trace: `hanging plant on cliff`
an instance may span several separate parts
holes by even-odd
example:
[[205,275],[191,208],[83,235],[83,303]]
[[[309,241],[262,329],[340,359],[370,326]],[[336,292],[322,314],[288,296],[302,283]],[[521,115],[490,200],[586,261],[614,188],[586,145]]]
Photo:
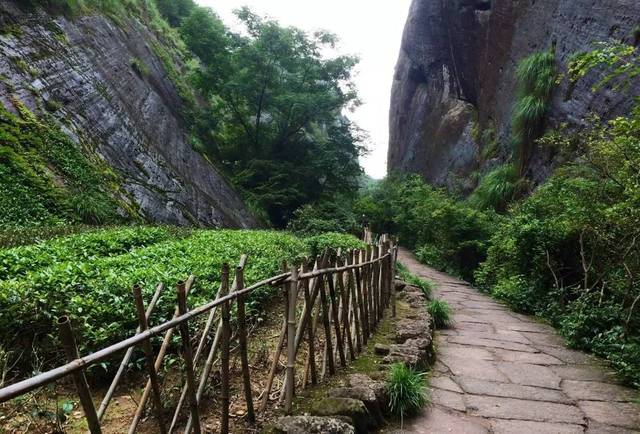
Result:
[[556,84],[557,74],[554,50],[549,50],[535,53],[524,59],[519,63],[516,73],[518,94],[512,119],[512,139],[514,147],[514,154],[516,159],[519,175],[524,174],[535,140],[541,136],[544,131],[544,124],[554,88]]

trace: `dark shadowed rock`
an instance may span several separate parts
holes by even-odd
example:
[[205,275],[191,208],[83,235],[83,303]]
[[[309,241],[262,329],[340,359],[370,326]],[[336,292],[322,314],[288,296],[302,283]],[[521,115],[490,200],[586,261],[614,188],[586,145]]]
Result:
[[291,416],[279,418],[273,425],[266,428],[263,432],[265,434],[354,434],[355,431],[353,426],[338,418],[309,416]]
[[389,354],[390,349],[389,345],[382,344],[380,343],[376,343],[374,347],[374,353],[378,355],[385,355]]
[[383,413],[383,407],[385,403],[379,401],[373,389],[365,386],[356,386],[354,387],[344,387],[333,389],[329,392],[329,396],[340,398],[349,398],[362,401],[367,409],[373,421],[369,426],[370,429],[374,429],[382,426],[384,422]]
[[369,428],[373,425],[375,425],[375,421],[371,417],[365,405],[361,400],[349,398],[331,397],[327,397],[313,404],[311,412],[317,416],[346,416],[351,418],[354,423],[356,433],[367,433]]

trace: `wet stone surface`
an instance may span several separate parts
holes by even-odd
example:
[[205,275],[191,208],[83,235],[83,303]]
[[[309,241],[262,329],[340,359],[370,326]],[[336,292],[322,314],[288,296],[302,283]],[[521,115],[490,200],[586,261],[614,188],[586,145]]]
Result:
[[435,297],[448,301],[454,311],[454,325],[450,328],[436,333],[437,360],[431,372],[432,404],[417,417],[405,423],[404,432],[419,433],[515,433],[519,434],[540,433],[640,433],[640,409],[638,392],[617,384],[615,377],[605,364],[591,356],[565,347],[562,339],[552,328],[533,319],[510,311],[507,307],[479,292],[466,283],[418,263],[408,251],[401,249],[399,259],[412,273],[436,283]]

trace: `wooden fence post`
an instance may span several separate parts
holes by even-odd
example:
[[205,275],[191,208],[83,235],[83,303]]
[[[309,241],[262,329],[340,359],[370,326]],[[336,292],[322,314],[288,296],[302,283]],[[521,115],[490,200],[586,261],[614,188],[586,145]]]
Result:
[[[362,352],[361,320],[361,305],[362,301],[360,292],[356,285],[354,276],[355,274],[353,269],[348,272],[348,285],[351,292],[351,296],[353,308],[353,314],[355,327],[356,343],[356,348],[358,353]],[[356,252],[351,250],[349,257],[349,265],[356,265]]]
[[[221,305],[222,328],[221,343],[221,400],[222,404],[221,413],[221,434],[229,434],[229,417],[230,395],[229,360],[230,362],[230,336],[231,332],[230,319],[230,306],[228,300]],[[222,268],[222,286],[221,297],[227,296],[229,289],[229,265],[225,263]]]
[[[161,434],[167,433],[163,417],[163,409],[159,381],[157,375],[151,342],[147,339],[142,344],[145,355],[147,368],[152,388],[152,393],[158,426]],[[148,324],[146,319],[144,303],[142,297],[140,285],[134,285],[133,290],[141,333],[148,329]]]
[[320,281],[319,294],[321,301],[322,313],[322,317],[325,334],[325,348],[327,349],[325,352],[325,360],[324,362],[328,369],[331,376],[335,373],[335,368],[333,356],[333,349],[331,332],[329,318],[329,310],[324,283],[325,279],[321,276],[319,276]]
[[[97,412],[98,420],[102,420],[112,398],[118,384],[134,352],[134,347],[130,347],[126,352],[122,360],[117,372],[112,381],[108,390],[103,399]],[[161,282],[157,287],[152,299],[149,304],[145,313],[145,317],[148,319],[151,315],[164,288],[164,286]],[[138,326],[136,333],[140,333],[140,329]]]
[[[244,388],[245,396],[247,407],[247,418],[251,424],[255,422],[255,416],[252,393],[252,389],[250,377],[250,369],[248,359],[248,353],[247,336],[245,310],[245,304],[244,295],[239,295],[237,299],[238,336]],[[242,267],[236,267],[236,291],[241,291],[244,287],[244,271]]]
[[[284,302],[285,306],[284,313],[284,319],[279,341],[276,348],[265,390],[263,393],[263,399],[260,407],[260,411],[264,411],[266,409],[268,402],[279,361],[282,352],[283,346],[287,331],[288,325],[288,317],[289,307],[288,309],[289,297],[285,291],[284,296]],[[283,261],[281,270],[286,271],[287,267],[286,261]]]
[[[317,377],[315,355],[315,344],[314,325],[312,321],[315,301],[314,299],[312,302],[309,290],[309,279],[305,279],[303,283],[303,287],[305,299],[305,303],[308,317],[308,323],[307,327],[308,335],[308,352],[309,350],[308,358],[310,371],[311,381],[313,385],[317,384]],[[303,265],[303,273],[308,272],[309,267],[306,261]],[[306,371],[305,373],[305,378],[303,381],[303,386],[306,382]]]
[[[82,370],[74,372],[73,377],[77,392],[79,396],[91,434],[101,434],[101,429],[100,424],[91,395],[84,371]],[[80,357],[78,352],[76,343],[70,321],[68,316],[63,316],[58,319],[59,335],[64,348],[65,353],[68,363]]]
[[290,414],[292,410],[292,404],[295,387],[295,358],[296,314],[296,309],[298,282],[298,269],[294,265],[291,269],[291,280],[288,291],[289,296],[288,303],[287,353],[286,380],[285,413]]
[[[201,428],[198,407],[198,402],[196,394],[194,367],[193,354],[190,339],[188,320],[180,324],[180,332],[183,350],[186,374],[187,394],[189,398],[191,417],[195,434],[201,434]],[[187,306],[185,284],[181,280],[177,285],[177,296],[179,312],[181,316],[188,312]]]

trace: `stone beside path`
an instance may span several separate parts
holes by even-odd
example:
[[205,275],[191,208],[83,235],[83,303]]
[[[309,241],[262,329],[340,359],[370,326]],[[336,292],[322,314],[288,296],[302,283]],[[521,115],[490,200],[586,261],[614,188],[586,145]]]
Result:
[[446,300],[454,310],[454,326],[436,333],[437,361],[433,368],[431,383],[433,404],[420,415],[405,425],[405,432],[437,434],[442,433],[468,434],[483,433],[508,434],[550,433],[557,434],[589,433],[618,434],[640,433],[640,408],[637,392],[617,384],[613,373],[594,357],[565,347],[563,340],[554,329],[527,316],[516,313],[488,296],[480,293],[465,282],[434,270],[418,262],[408,250],[399,250],[399,260],[414,274],[432,281],[436,284],[435,297]]

